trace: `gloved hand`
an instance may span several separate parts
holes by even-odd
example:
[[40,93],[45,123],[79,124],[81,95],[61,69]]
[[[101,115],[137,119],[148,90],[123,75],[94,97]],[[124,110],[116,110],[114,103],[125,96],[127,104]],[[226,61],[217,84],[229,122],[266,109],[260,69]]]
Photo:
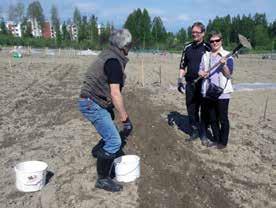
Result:
[[126,138],[127,137],[131,134],[131,133],[133,129],[133,126],[129,118],[126,119],[126,120],[122,122],[123,124],[123,128],[122,132]]
[[183,94],[185,91],[185,87],[183,78],[178,78],[178,88],[177,88],[179,92]]

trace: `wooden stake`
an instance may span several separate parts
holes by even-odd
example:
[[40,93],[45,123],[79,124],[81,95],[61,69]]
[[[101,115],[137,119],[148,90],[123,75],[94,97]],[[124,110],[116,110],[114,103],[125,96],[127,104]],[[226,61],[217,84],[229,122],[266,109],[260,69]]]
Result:
[[143,55],[142,57],[141,70],[141,78],[142,86],[143,88],[145,83],[144,82],[144,64]]
[[160,83],[160,87],[162,84],[162,69],[160,64],[159,69],[159,73]]
[[59,47],[59,57],[61,54],[61,49]]
[[266,114],[268,103],[269,98],[268,96],[266,100],[264,112],[263,119],[264,121],[266,118]]

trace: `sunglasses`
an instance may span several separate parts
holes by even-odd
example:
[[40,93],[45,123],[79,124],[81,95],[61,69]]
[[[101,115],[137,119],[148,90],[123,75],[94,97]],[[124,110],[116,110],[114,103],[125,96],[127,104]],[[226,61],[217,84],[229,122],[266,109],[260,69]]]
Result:
[[217,43],[221,41],[221,39],[217,39],[215,40],[211,40],[208,42],[212,43],[216,42]]
[[197,35],[202,33],[204,32],[192,31],[192,34],[197,34]]

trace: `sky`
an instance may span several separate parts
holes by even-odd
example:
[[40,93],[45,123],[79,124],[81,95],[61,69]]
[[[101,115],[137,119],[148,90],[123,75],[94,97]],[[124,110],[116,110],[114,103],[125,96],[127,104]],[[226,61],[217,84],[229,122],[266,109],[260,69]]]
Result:
[[[191,25],[196,21],[200,21],[207,25],[209,19],[213,19],[217,16],[225,16],[229,14],[233,17],[237,15],[254,15],[256,12],[261,13],[265,13],[269,23],[276,20],[276,0],[197,0],[40,0],[46,19],[50,19],[50,7],[54,4],[58,7],[59,15],[62,21],[72,18],[74,9],[77,6],[83,15],[89,16],[93,14],[98,17],[98,22],[103,24],[108,21],[114,24],[117,28],[122,27],[128,15],[137,8],[147,9],[152,19],[155,16],[160,16],[162,19],[167,31],[176,32],[182,27],[186,28]],[[5,16],[8,6],[19,1],[24,3],[26,8],[34,0],[0,0],[0,7]]]

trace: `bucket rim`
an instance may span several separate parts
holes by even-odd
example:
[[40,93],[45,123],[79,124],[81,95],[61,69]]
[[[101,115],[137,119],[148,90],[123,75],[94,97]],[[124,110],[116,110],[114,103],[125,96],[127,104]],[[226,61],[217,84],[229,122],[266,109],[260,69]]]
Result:
[[128,155],[123,155],[119,157],[114,159],[114,163],[120,162],[120,159],[124,157],[134,157],[138,160],[136,161],[140,161],[140,157],[137,155],[132,154]]
[[[21,162],[17,164],[16,164],[14,168],[15,172],[19,172],[30,173],[39,172],[47,170],[48,166],[49,165],[45,162],[36,160],[29,160],[31,161],[27,161]],[[41,169],[41,170],[30,171],[26,170],[20,170],[18,169],[19,165],[21,165],[25,163],[31,163],[29,162],[34,162],[39,163],[45,166],[42,168]]]

